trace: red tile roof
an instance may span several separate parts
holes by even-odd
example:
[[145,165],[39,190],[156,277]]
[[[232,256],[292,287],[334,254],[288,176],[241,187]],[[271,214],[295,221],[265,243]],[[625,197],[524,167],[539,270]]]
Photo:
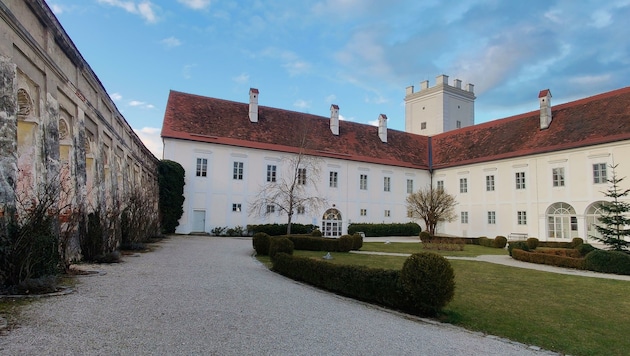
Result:
[[259,114],[257,123],[251,123],[248,117],[250,103],[242,103],[171,91],[168,100],[161,135],[165,138],[171,138],[285,152],[299,152],[302,133],[308,131],[307,153],[312,155],[388,165],[421,169],[428,169],[428,137],[387,129],[388,143],[382,143],[378,135],[378,127],[346,121],[339,121],[339,136],[333,135],[329,126],[331,118],[263,106],[258,106]]
[[569,149],[630,139],[630,87],[629,87],[552,107],[552,121],[548,129],[540,130],[540,111],[538,110],[520,115],[460,129],[435,136],[432,140],[433,167],[437,169],[441,168],[496,160]]

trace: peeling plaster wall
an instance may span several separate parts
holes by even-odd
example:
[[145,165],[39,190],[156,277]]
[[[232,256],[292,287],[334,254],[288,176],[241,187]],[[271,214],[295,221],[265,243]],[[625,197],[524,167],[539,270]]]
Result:
[[[127,197],[134,191],[141,191],[153,210],[153,218],[159,222],[158,205],[157,158],[150,153],[116,107],[98,78],[76,48],[44,0],[20,0],[0,3],[0,217],[5,211],[16,208],[16,194],[32,192],[39,184],[56,182],[61,179],[63,187],[72,192],[71,206],[86,217],[89,212],[99,211],[102,218],[110,218],[125,207]],[[78,235],[85,234],[87,225],[84,221],[77,229]],[[120,234],[119,227],[115,227],[108,234]],[[153,231],[146,234],[155,234],[160,231]]]

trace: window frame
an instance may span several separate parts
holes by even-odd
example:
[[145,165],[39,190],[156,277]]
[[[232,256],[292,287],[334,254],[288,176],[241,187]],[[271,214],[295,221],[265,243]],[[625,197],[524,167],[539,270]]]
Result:
[[413,183],[414,183],[413,179],[407,179],[406,188],[407,194],[412,194],[413,192]]
[[436,183],[436,189],[439,189],[444,190],[444,180],[437,180]]
[[277,166],[275,165],[268,164],[267,167],[267,174],[266,181],[270,183],[274,183],[277,182]]
[[336,171],[330,171],[329,174],[329,187],[332,188],[338,188],[338,172]]
[[305,168],[298,168],[297,175],[297,184],[300,185],[306,185],[307,175],[307,169]]
[[527,225],[527,211],[517,211],[517,225]]
[[469,216],[468,211],[461,211],[460,214],[460,223],[464,224],[468,224],[469,222]]
[[495,176],[493,175],[486,175],[486,191],[495,191]]
[[385,176],[383,180],[384,186],[384,192],[391,192],[391,177],[387,176]]
[[367,190],[368,184],[368,178],[367,174],[360,174],[360,182],[359,189],[362,190]]
[[607,164],[605,163],[597,163],[593,164],[593,184],[601,184],[608,183],[607,176]]
[[526,176],[524,171],[520,171],[522,172],[515,172],[515,179],[516,189],[518,190],[522,190],[526,189]]
[[233,203],[232,206],[232,212],[238,212],[238,213],[242,212],[242,204],[240,203]]
[[240,161],[234,161],[233,166],[233,180],[243,180],[244,174],[244,162]]
[[196,158],[197,163],[196,164],[196,177],[207,177],[207,172],[208,162],[207,158],[203,158],[197,157],[199,158]]
[[496,211],[488,211],[487,214],[487,223],[490,225],[496,225]]
[[460,190],[459,188],[460,193],[467,193],[467,186],[468,186],[467,182],[467,178],[460,178],[459,181]]
[[552,183],[553,187],[564,187],[565,185],[565,174],[564,167],[554,167],[556,168],[552,168]]

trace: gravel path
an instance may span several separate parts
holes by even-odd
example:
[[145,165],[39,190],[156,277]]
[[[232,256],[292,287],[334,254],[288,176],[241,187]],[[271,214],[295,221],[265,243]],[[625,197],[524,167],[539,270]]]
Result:
[[162,242],[156,251],[135,257],[126,257],[123,264],[97,266],[108,273],[101,276],[81,277],[73,294],[38,300],[25,309],[20,318],[21,325],[0,338],[0,354],[9,355],[254,355],[540,355],[549,353],[522,345],[422,319],[412,318],[341,297],[292,281],[269,271],[252,257],[251,240],[207,237],[173,237]]

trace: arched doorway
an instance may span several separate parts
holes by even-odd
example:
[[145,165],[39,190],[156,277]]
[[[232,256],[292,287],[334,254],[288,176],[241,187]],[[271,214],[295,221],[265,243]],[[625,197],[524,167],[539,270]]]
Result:
[[602,214],[601,204],[606,202],[604,201],[593,202],[586,210],[585,215],[586,228],[587,236],[584,237],[585,241],[589,239],[593,239],[593,237],[602,237],[598,230],[597,232],[596,225],[600,224],[598,219]]
[[335,208],[330,208],[323,214],[322,221],[322,233],[324,237],[330,237],[337,238],[342,235],[342,218],[341,214],[339,210]]
[[548,238],[557,239],[569,239],[578,236],[577,219],[575,209],[569,204],[561,202],[558,202],[551,205],[547,210],[546,214],[548,225]]

